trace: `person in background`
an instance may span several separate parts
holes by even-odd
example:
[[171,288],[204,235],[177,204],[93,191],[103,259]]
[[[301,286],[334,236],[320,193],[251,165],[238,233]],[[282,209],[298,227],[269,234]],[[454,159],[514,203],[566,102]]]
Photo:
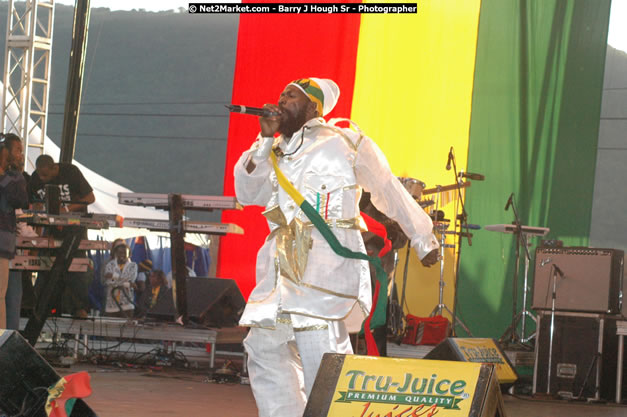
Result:
[[10,169],[11,154],[18,146],[22,146],[19,137],[0,134],[0,141],[0,329],[6,329],[6,295],[9,278],[9,261],[15,256],[16,240],[16,222],[15,209],[27,207],[28,197],[25,178],[20,172]]
[[[172,283],[173,279],[172,271],[170,271],[166,276],[167,284],[167,288],[172,289],[173,287]],[[187,277],[196,277],[196,274],[194,270],[190,267],[186,265]]]
[[95,196],[92,188],[83,175],[78,167],[69,163],[55,163],[52,157],[48,155],[40,155],[36,161],[36,169],[31,178],[29,185],[29,193],[31,194],[32,200],[41,202],[45,201],[45,185],[52,184],[59,186],[61,204],[62,202],[61,212],[82,213],[86,213],[88,205],[95,203]]
[[[69,163],[57,163],[48,155],[40,155],[36,161],[36,168],[29,183],[29,197],[34,209],[42,208],[46,195],[46,184],[58,185],[61,205],[60,213],[87,213],[87,206],[95,202],[95,197],[92,188],[83,175],[78,167]],[[90,305],[88,293],[93,277],[89,272],[68,272],[64,277],[64,291],[61,298],[61,311],[79,318],[87,318]],[[48,227],[49,234],[58,239],[64,239],[68,233],[67,227],[58,228]],[[82,250],[74,253],[74,258],[87,258],[87,252]],[[82,227],[81,239],[87,239],[87,229]]]
[[137,304],[136,317],[143,317],[166,297],[172,297],[172,291],[168,287],[165,273],[161,270],[152,270],[149,275],[149,278],[147,282],[146,289],[143,293]]
[[106,295],[105,313],[108,315],[126,317],[131,317],[135,308],[134,301],[134,293],[135,281],[137,277],[137,264],[128,259],[129,248],[123,240],[112,247],[112,252],[114,259],[110,260],[105,267],[104,276],[105,291]]
[[[31,275],[29,271],[22,271],[14,270],[9,272],[9,278],[6,296],[6,328],[12,330],[19,330],[19,324],[22,301],[23,287],[23,278],[26,283],[29,283]],[[21,140],[16,134],[6,134],[6,145],[9,152],[8,157],[9,170],[22,173],[27,184],[30,176],[24,172],[24,158],[23,145]],[[23,222],[17,222],[17,236],[30,237],[38,236],[32,227]],[[16,215],[22,214],[22,208],[16,209]]]
[[139,270],[136,281],[135,300],[138,301],[140,300],[146,288],[147,281],[150,274],[152,270],[152,261],[149,259],[145,259],[138,264],[138,270]]

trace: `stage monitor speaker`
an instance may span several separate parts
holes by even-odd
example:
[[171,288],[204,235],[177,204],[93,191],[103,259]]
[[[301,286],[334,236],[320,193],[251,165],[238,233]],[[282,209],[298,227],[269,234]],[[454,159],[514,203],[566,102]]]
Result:
[[533,387],[533,394],[546,394],[569,398],[598,400],[602,398],[606,400],[613,400],[615,396],[617,355],[616,321],[601,315],[578,313],[557,313],[555,316],[551,362],[550,388],[548,379],[550,342],[551,316],[550,312],[541,312],[538,316]]
[[[191,320],[211,327],[228,327],[237,325],[246,303],[235,281],[231,279],[199,277],[188,277],[186,282],[187,286],[187,293],[188,315]],[[152,309],[148,311],[147,316],[159,319],[172,320],[176,312],[173,297],[163,297]]]
[[[18,332],[10,330],[0,330],[0,415],[17,415],[29,417],[46,417],[45,404],[48,395],[47,388],[55,384],[61,377],[31,346]],[[81,398],[76,401],[70,417],[91,417],[96,415]]]
[[499,382],[504,385],[507,384],[512,384],[518,379],[518,375],[508,358],[494,339],[484,338],[447,338],[439,344],[423,358],[428,359],[461,361],[490,364],[494,364]]
[[303,417],[391,416],[427,416],[431,415],[467,417],[505,417],[503,401],[493,365],[465,362],[407,359],[335,354],[328,353],[323,356]]
[[555,305],[557,311],[590,312],[620,314],[622,305],[624,254],[622,250],[578,247],[551,248],[539,247],[536,252],[535,270],[532,307],[537,310],[543,310],[551,309],[552,303],[553,273],[555,265],[563,272],[563,276],[556,275],[557,285]]

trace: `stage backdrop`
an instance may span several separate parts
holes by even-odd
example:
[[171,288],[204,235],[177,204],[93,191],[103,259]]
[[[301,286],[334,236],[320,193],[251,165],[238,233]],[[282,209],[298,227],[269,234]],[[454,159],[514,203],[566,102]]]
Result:
[[[508,195],[515,190],[523,221],[551,227],[556,236],[575,236],[568,244],[587,240],[592,186],[600,93],[609,1],[594,3],[549,1],[516,2],[452,0],[419,2],[416,15],[241,15],[232,101],[237,104],[259,105],[277,101],[279,93],[290,80],[309,76],[328,77],[338,82],[342,91],[338,106],[327,118],[349,116],[384,150],[396,175],[421,179],[430,187],[452,184],[455,174],[445,169],[449,147],[454,146],[457,168],[486,174],[486,182],[474,182],[468,192],[469,221],[480,225],[511,222],[511,212],[502,212]],[[482,231],[476,232],[470,248],[464,240],[459,281],[460,313],[467,325],[479,336],[499,336],[511,318],[511,286],[513,243],[511,236]],[[247,208],[242,212],[224,212],[223,221],[240,224],[246,235],[222,237],[217,275],[236,279],[245,298],[253,288],[256,253],[268,231],[259,208]],[[415,255],[410,256],[407,311],[417,315],[427,316],[438,303],[439,265],[429,269],[421,267]],[[230,123],[224,189],[225,195],[234,195],[232,168],[243,150],[249,147],[259,130],[256,118],[233,114]],[[445,260],[445,305],[453,307],[455,257],[452,249],[447,249]],[[584,164],[575,172],[561,173],[570,164]],[[446,218],[453,219],[454,203],[445,206]],[[567,192],[566,183],[577,189],[578,200]],[[571,141],[566,151],[558,150],[561,141]],[[449,236],[447,244],[457,243]],[[400,285],[401,267],[396,280]]]
[[[588,245],[600,110],[610,4],[609,0],[591,2],[554,0],[505,2],[498,0],[483,0],[481,8],[470,134],[469,170],[486,174],[486,187],[470,187],[467,197],[467,207],[474,220],[482,225],[508,223],[514,220],[512,210],[504,211],[507,199],[512,191],[523,224],[551,228],[548,238],[564,240],[564,245]],[[477,233],[476,244],[462,254],[459,286],[460,314],[479,335],[499,336],[512,320],[512,282],[515,266],[515,238],[511,235],[485,231]],[[533,278],[534,250],[541,238],[532,238],[531,243],[530,286]],[[522,265],[518,287],[518,311],[522,304],[523,270]]]

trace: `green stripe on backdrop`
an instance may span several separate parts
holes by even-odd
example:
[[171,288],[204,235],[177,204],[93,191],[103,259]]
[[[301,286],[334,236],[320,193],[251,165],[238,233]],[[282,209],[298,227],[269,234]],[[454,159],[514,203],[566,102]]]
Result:
[[[523,224],[551,228],[548,239],[559,239],[569,246],[588,245],[601,100],[610,1],[567,1],[553,0],[521,1],[483,0],[481,6],[470,134],[468,171],[486,174],[486,182],[473,184],[467,193],[467,208],[471,222],[483,225],[509,223],[514,220],[512,210],[504,211],[507,199],[512,191]],[[500,337],[512,320],[512,284],[515,267],[515,241],[513,235],[482,230],[475,234],[472,246],[463,248],[460,267],[458,314],[477,336]],[[540,238],[531,238],[529,285],[533,289],[534,250]],[[517,304],[519,312],[522,304],[523,261],[521,263]]]

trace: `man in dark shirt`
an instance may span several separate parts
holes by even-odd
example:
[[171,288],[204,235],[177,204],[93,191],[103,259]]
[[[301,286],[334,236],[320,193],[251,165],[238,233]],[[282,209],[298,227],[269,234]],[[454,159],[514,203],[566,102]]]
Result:
[[12,160],[14,146],[17,146],[14,139],[21,145],[19,138],[1,134],[0,137],[0,329],[6,328],[6,295],[9,279],[9,260],[13,258],[15,254],[16,240],[16,222],[15,209],[24,207],[27,203],[26,185],[24,177],[18,172],[10,170],[10,164]]
[[[19,330],[20,315],[24,290],[26,290],[26,294],[27,302],[33,298],[31,275],[30,271],[11,270],[9,273],[9,279],[6,294],[6,329]],[[5,144],[8,151],[8,169],[13,172],[21,174],[24,177],[23,188],[24,195],[27,199],[27,185],[31,176],[24,172],[24,151],[22,142],[19,136],[9,133],[5,135]],[[34,230],[22,222],[16,224],[17,229],[16,232],[17,236],[35,236]],[[28,201],[25,201],[25,205],[17,209],[15,214],[21,213],[21,209],[28,208]]]
[[36,161],[36,170],[33,174],[29,186],[29,190],[32,201],[36,201],[43,202],[45,198],[45,184],[52,184],[58,185],[62,204],[61,212],[87,212],[87,205],[94,203],[95,199],[92,188],[86,180],[80,170],[74,165],[67,163],[55,163],[53,159],[48,155],[41,155]]
[[[45,201],[46,191],[44,187],[48,184],[53,184],[59,187],[61,206],[60,213],[86,213],[88,205],[95,202],[95,197],[92,188],[77,167],[68,163],[57,163],[48,155],[40,155],[36,161],[36,169],[31,178],[29,185],[29,195],[32,203],[39,203],[40,206]],[[75,272],[67,272],[65,283],[65,289],[62,299],[61,311],[73,314],[78,317],[86,317],[89,306],[88,289],[93,277],[89,273]],[[50,234],[58,238],[65,238],[64,228],[57,230],[51,228]],[[73,257],[86,257],[86,253],[78,250]],[[82,238],[87,239],[86,228],[82,233]]]

